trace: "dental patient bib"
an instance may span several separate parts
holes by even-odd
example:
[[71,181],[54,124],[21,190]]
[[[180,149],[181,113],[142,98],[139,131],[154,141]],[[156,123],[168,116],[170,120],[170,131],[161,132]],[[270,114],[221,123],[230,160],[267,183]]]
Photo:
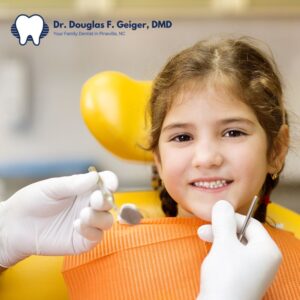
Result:
[[[162,299],[166,300],[183,299],[191,299],[195,300],[199,292],[200,272],[201,264],[209,251],[211,244],[201,241],[197,235],[197,228],[206,223],[196,218],[162,218],[160,219],[144,219],[140,225],[132,226],[115,223],[112,229],[105,232],[103,241],[89,252],[72,256],[66,256],[64,264],[63,275],[69,291],[69,298],[73,300],[94,300],[98,299],[113,300],[132,300],[137,299],[150,300]],[[283,255],[283,261],[273,282],[263,299],[293,300],[298,298],[300,294],[300,242],[292,234],[266,226],[268,231],[279,247]]]

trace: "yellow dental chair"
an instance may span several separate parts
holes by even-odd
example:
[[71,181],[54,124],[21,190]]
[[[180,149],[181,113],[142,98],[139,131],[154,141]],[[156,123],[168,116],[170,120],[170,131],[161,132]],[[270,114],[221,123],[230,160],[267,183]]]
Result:
[[[103,72],[96,75],[87,81],[82,89],[81,102],[81,111],[86,125],[97,140],[107,149],[121,158],[134,161],[151,162],[152,158],[151,153],[144,151],[141,146],[145,146],[147,131],[145,125],[145,109],[147,100],[150,94],[151,81],[136,81],[118,72]],[[42,257],[32,256],[0,274],[0,300],[59,300],[68,299],[67,292],[61,272],[63,257]],[[121,193],[116,193],[116,201],[118,205],[127,202],[135,203],[143,213],[145,217],[163,217],[157,191],[149,191]],[[268,218],[286,230],[291,231],[300,239],[300,219],[299,215],[277,204],[273,203],[268,206]]]

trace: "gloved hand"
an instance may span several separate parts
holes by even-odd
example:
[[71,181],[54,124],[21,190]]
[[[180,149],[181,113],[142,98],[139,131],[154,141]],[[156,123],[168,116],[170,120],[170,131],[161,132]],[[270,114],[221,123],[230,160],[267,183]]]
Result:
[[248,241],[246,245],[242,244],[237,237],[237,232],[239,232],[246,217],[234,212],[233,208],[229,202],[221,200],[214,205],[212,212],[212,225],[204,225],[198,228],[198,234],[202,240],[213,242],[212,248],[203,262],[201,267],[200,294],[197,299],[202,300],[257,300],[262,298],[266,290],[272,281],[277,271],[281,261],[281,254],[277,246],[260,222],[252,218],[251,219],[247,228],[245,236]]
[[[101,193],[97,188],[98,177],[96,171],[85,174],[47,179],[27,186],[17,192],[7,200],[0,203],[0,266],[8,267],[28,256],[35,254],[40,255],[63,255],[79,253],[90,249],[102,239],[103,231],[110,228],[113,223],[113,216],[107,211],[111,209],[111,204],[104,200]],[[109,171],[99,173],[106,187],[112,191],[117,188],[118,182],[116,175]]]

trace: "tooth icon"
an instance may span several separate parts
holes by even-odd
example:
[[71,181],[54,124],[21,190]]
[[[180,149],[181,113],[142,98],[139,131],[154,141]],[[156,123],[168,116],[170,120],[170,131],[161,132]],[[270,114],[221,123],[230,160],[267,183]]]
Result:
[[31,37],[35,46],[39,45],[40,43],[40,39],[43,29],[44,25],[44,21],[42,17],[38,15],[33,15],[29,17],[25,15],[21,15],[19,16],[18,16],[15,23],[17,31],[18,31],[19,35],[19,42],[21,45],[25,45],[30,38]]

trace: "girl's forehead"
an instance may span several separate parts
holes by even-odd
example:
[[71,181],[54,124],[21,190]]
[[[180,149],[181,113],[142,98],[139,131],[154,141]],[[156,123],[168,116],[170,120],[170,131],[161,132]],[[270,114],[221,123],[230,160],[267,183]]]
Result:
[[245,102],[241,97],[239,92],[237,89],[235,90],[230,86],[221,82],[214,82],[208,81],[200,82],[191,81],[182,86],[182,87],[174,97],[171,105],[170,110],[185,104],[190,101],[201,102],[210,106],[214,106],[215,105],[224,107],[228,106],[229,107],[235,106],[239,101],[242,107],[248,106]]
[[181,85],[177,87],[176,92],[173,98],[172,104],[177,104],[182,102],[187,99],[189,99],[196,94],[204,93],[209,94],[213,94],[215,98],[220,100],[227,99],[231,99],[238,100],[243,102],[242,91],[239,81],[235,78],[221,74],[212,74],[205,77],[198,78],[194,78],[184,81]]
[[182,121],[192,120],[205,121],[214,124],[222,119],[226,119],[230,118],[232,119],[245,118],[254,123],[259,123],[254,109],[244,101],[235,93],[219,84],[220,85],[211,85],[191,86],[191,88],[185,88],[175,97],[170,108],[165,117],[164,124],[181,120]]

